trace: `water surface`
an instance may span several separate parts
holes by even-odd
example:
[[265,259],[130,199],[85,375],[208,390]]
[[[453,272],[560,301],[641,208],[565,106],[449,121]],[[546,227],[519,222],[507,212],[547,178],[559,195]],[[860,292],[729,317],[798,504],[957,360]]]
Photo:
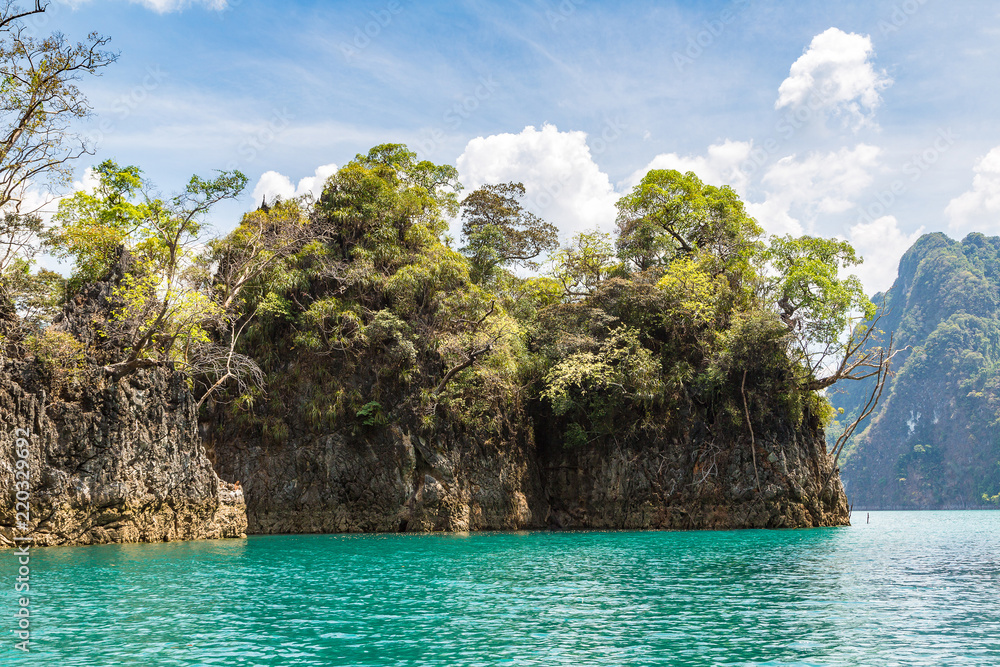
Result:
[[538,665],[700,665],[934,665],[1000,666],[1000,512],[963,512],[891,512],[855,513],[853,527],[794,531],[510,533],[454,535],[275,536],[226,541],[38,549],[31,552],[32,653],[26,656],[13,649],[15,557],[0,550],[5,634],[0,650],[0,665],[76,666],[243,665]]

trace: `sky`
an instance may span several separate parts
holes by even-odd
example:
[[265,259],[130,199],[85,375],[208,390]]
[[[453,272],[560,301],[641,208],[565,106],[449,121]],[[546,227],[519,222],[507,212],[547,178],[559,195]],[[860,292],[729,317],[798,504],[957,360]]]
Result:
[[263,198],[316,192],[337,168],[380,142],[405,142],[423,158],[457,166],[466,192],[488,182],[522,181],[528,208],[558,226],[565,240],[579,231],[614,230],[615,202],[652,168],[692,170],[707,183],[733,186],[760,224],[771,234],[836,236],[850,241],[867,260],[857,271],[871,294],[891,286],[901,254],[923,233],[941,231],[958,240],[973,231],[1000,235],[1000,5],[968,0],[821,1],[731,0],[727,2],[542,0],[504,2],[415,0],[335,1],[189,0],[51,0],[48,12],[27,22],[40,35],[58,31],[75,40],[94,30],[110,37],[119,61],[80,83],[95,111],[78,129],[97,144],[96,154],[78,164],[78,180],[84,184],[86,168],[107,158],[138,166],[165,194],[180,189],[192,174],[209,175],[216,169],[241,169],[251,180],[244,198],[215,210],[211,223],[222,234]]

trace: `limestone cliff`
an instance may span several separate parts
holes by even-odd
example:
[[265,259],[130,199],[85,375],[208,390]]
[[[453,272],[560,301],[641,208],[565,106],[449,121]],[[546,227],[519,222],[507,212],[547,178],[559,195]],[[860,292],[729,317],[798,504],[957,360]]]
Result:
[[793,528],[845,525],[850,521],[847,501],[816,421],[764,425],[755,443],[756,463],[749,439],[724,440],[711,437],[703,423],[688,423],[675,437],[625,440],[605,439],[582,448],[566,446],[558,422],[519,415],[511,432],[458,432],[454,426],[424,432],[414,423],[388,425],[357,434],[345,429],[319,433],[299,424],[284,443],[269,442],[230,425],[217,430],[210,449],[222,477],[241,480],[246,493],[250,533],[444,531],[534,529],[664,529]]
[[12,545],[12,536],[25,534],[18,524],[16,472],[20,453],[17,441],[27,430],[30,520],[28,525],[35,544],[41,546],[235,537],[246,533],[245,503],[241,489],[218,479],[198,434],[196,403],[182,374],[163,367],[143,370],[119,379],[107,373],[100,362],[102,342],[95,326],[105,316],[114,281],[123,274],[121,261],[104,282],[91,284],[65,307],[48,331],[50,350],[28,354],[12,332],[13,316],[5,318],[0,334],[7,334],[5,355],[0,356],[0,547]]
[[147,370],[115,382],[98,371],[91,371],[79,384],[54,395],[47,391],[32,363],[7,360],[0,371],[0,488],[4,489],[0,512],[0,545],[10,547],[15,525],[15,428],[29,431],[30,527],[36,546],[237,537],[247,530],[242,491],[220,480],[211,466],[196,430],[195,403],[180,374],[164,370]]
[[[1000,439],[996,432],[1000,413],[1000,239],[973,232],[960,242],[937,233],[922,236],[901,258],[897,278],[890,290],[873,298],[877,302],[885,301],[886,315],[878,325],[893,337],[899,350],[884,397],[863,431],[855,435],[841,457],[845,480],[852,502],[867,509],[965,509],[1000,505]],[[849,416],[856,414],[864,403],[868,386],[859,383],[834,393],[831,400]]]

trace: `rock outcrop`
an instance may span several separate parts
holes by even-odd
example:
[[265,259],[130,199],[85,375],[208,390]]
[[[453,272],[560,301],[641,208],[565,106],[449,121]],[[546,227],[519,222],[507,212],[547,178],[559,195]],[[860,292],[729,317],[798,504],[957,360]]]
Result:
[[[164,367],[149,368],[116,378],[102,364],[117,343],[102,335],[100,326],[110,310],[115,286],[126,271],[130,257],[124,251],[106,279],[86,286],[57,316],[32,355],[25,355],[25,342],[16,335],[16,316],[0,317],[0,334],[11,333],[0,359],[0,547],[12,545],[12,538],[29,530],[36,546],[204,539],[242,536],[247,531],[243,490],[219,479],[212,466],[198,432],[196,403],[184,375]],[[23,527],[18,491],[24,500],[24,466],[28,474],[27,501],[30,521]],[[26,463],[18,463],[27,449]]]
[[421,434],[393,425],[359,437],[343,433],[297,434],[282,445],[270,445],[229,432],[214,445],[213,453],[220,475],[244,481],[250,533],[444,531],[534,529],[682,529],[791,528],[848,525],[849,509],[839,477],[832,470],[821,429],[815,424],[773,431],[756,441],[756,467],[749,442],[718,444],[697,435],[671,441],[618,443],[602,442],[583,448],[565,448],[557,435],[540,426],[529,432],[511,434],[505,443],[485,434],[457,437],[450,432]]
[[239,537],[246,532],[245,506],[242,491],[220,480],[206,455],[197,430],[195,403],[181,375],[164,369],[146,370],[115,382],[97,369],[54,395],[32,362],[6,361],[0,371],[0,488],[4,489],[0,509],[0,546],[11,546],[17,523],[15,475],[17,456],[15,444],[21,429],[30,433],[28,451],[30,530],[35,546]]
[[660,439],[629,443],[603,442],[601,446],[582,449],[555,446],[544,448],[541,454],[544,487],[549,506],[548,524],[562,528],[611,529],[706,529],[823,527],[849,524],[849,508],[838,474],[831,474],[831,462],[821,433],[814,426],[774,430],[755,442],[756,462],[749,441],[721,443],[696,432],[670,440]]
[[340,433],[311,435],[303,433],[278,446],[228,435],[213,445],[218,470],[225,477],[241,480],[248,498],[249,533],[290,533],[505,530],[545,527],[547,509],[543,499],[537,465],[531,446],[518,439],[502,443],[483,438],[457,438],[452,434],[419,435],[390,425],[376,433],[353,437]]

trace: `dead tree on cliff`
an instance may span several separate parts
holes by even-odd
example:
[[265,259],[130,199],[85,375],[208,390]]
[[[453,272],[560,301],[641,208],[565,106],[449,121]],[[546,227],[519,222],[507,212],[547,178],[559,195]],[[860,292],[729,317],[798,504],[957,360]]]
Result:
[[815,389],[824,389],[841,380],[866,381],[869,385],[864,402],[852,421],[846,425],[830,452],[833,457],[831,468],[821,487],[821,493],[835,474],[840,455],[861,424],[872,414],[882,398],[886,383],[892,373],[892,360],[900,352],[908,348],[896,349],[894,336],[890,335],[885,345],[881,344],[880,336],[885,334],[877,326],[885,313],[884,302],[869,324],[862,323],[853,328],[844,347],[844,354],[825,377],[813,381],[808,387]]

